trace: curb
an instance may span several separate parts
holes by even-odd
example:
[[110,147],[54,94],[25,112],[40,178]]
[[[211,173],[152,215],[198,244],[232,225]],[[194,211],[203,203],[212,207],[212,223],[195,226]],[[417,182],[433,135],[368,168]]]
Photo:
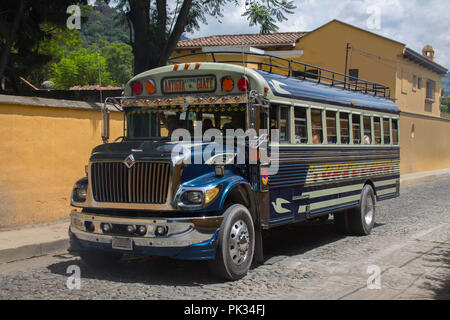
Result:
[[400,187],[405,187],[423,183],[428,182],[432,182],[438,180],[442,178],[450,177],[450,169],[443,169],[441,170],[436,170],[416,173],[410,174],[406,174],[400,177]]
[[69,247],[69,239],[62,239],[54,241],[22,246],[21,247],[2,250],[0,250],[0,263],[7,263],[27,259],[61,251],[66,251]]

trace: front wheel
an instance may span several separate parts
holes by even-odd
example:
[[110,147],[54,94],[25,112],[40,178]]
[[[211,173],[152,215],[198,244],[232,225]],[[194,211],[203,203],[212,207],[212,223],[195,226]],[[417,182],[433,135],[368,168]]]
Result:
[[253,221],[250,213],[246,207],[240,204],[236,204],[229,207],[224,214],[224,219],[219,234],[219,241],[216,254],[216,258],[209,263],[212,273],[222,278],[229,280],[236,280],[244,277],[247,273],[251,265],[254,253],[255,245],[255,234]]

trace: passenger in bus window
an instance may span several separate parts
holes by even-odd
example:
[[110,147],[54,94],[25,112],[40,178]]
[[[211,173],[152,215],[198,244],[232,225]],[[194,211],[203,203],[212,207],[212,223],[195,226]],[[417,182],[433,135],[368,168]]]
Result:
[[363,144],[371,144],[371,139],[369,134],[365,134],[364,137]]
[[313,133],[312,139],[312,143],[315,144],[320,144],[322,143],[321,139],[321,135],[317,132]]
[[321,110],[317,110],[313,109],[315,110],[311,110],[311,115],[312,135],[312,143],[315,144],[321,144],[323,140],[322,137],[322,112]]

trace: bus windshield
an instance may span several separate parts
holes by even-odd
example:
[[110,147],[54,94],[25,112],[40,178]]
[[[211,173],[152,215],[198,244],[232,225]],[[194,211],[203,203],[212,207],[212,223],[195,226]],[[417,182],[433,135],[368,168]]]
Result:
[[[245,109],[240,107],[233,107],[220,109],[204,108],[188,108],[185,112],[168,110],[150,110],[139,107],[131,107],[126,111],[127,133],[127,139],[133,140],[163,138],[170,138],[173,132],[177,129],[187,129],[192,137],[196,134],[201,133],[202,135],[209,129],[218,129],[223,136],[228,128],[234,130],[241,129],[245,131]],[[201,131],[196,127],[200,125],[201,121]]]

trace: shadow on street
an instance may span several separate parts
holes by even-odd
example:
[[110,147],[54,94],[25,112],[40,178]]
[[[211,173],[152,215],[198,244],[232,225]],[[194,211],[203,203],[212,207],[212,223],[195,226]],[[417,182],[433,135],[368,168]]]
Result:
[[[125,256],[119,264],[98,268],[89,266],[76,257],[70,260],[53,264],[48,267],[52,273],[67,276],[67,268],[71,265],[78,265],[81,269],[82,277],[86,279],[94,279],[125,283],[140,283],[154,285],[170,285],[183,286],[204,285],[225,282],[216,278],[210,273],[207,261],[192,261],[176,260],[165,257],[147,257]],[[289,225],[269,230],[263,232],[264,255],[265,262],[272,258],[298,255],[322,246],[339,240],[346,237],[336,231],[332,219],[325,222],[315,221],[304,223]]]

